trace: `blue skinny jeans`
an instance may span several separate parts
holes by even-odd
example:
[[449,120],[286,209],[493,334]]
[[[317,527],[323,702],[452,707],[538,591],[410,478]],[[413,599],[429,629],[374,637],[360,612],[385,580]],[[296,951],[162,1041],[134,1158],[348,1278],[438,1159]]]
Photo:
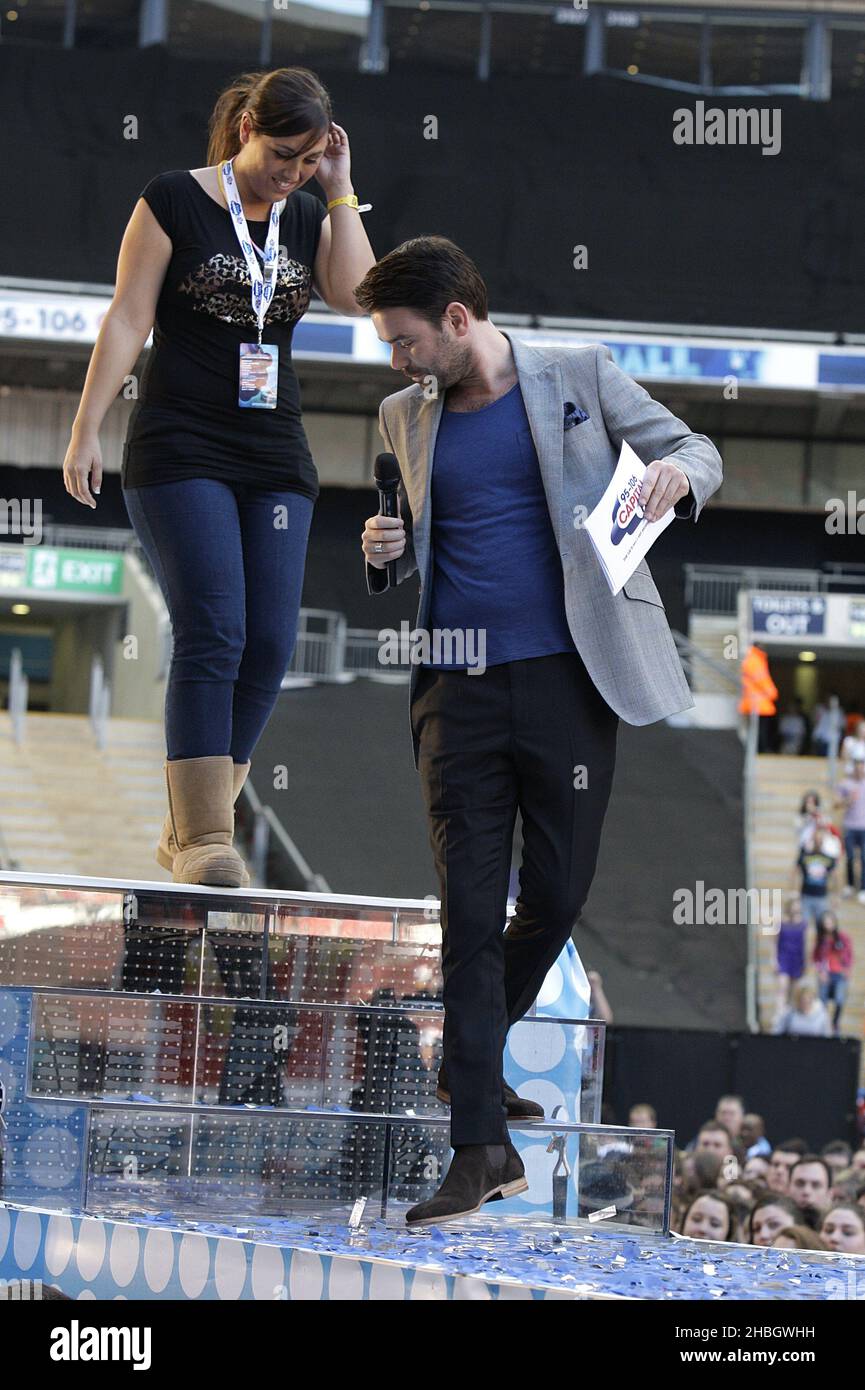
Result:
[[123,489],[129,516],[164,596],[172,623],[173,649],[165,702],[166,743],[168,760],[230,754],[235,763],[246,763],[274,707],[295,646],[308,538],[314,501],[294,491],[271,491],[245,483],[196,478]]

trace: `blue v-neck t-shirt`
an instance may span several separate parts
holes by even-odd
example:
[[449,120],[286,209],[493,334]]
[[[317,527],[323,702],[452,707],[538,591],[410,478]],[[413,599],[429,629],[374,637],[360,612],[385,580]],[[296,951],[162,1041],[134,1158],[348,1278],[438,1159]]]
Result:
[[[476,412],[448,411],[445,399],[434,450],[431,496],[433,568],[428,625],[431,636],[429,664],[441,669],[463,669],[481,662],[489,667],[511,661],[576,650],[566,619],[562,566],[550,517],[536,451],[518,382],[503,396]],[[476,634],[461,652],[444,644],[436,648],[435,633],[449,630]],[[477,644],[482,629],[486,648]]]

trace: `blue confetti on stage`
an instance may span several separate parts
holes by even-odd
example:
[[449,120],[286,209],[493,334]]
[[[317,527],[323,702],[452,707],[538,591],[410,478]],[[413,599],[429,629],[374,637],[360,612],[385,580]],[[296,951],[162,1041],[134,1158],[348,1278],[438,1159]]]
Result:
[[461,1222],[411,1231],[404,1226],[402,1216],[365,1221],[357,1230],[335,1220],[333,1212],[290,1218],[256,1218],[239,1225],[181,1218],[169,1210],[154,1214],[128,1209],[121,1216],[144,1226],[165,1226],[175,1230],[310,1250],[318,1254],[372,1258],[490,1280],[556,1289],[592,1296],[602,1295],[655,1300],[759,1301],[767,1299],[793,1301],[865,1298],[865,1257],[690,1241],[671,1236],[596,1231],[507,1217],[490,1221],[476,1215]]

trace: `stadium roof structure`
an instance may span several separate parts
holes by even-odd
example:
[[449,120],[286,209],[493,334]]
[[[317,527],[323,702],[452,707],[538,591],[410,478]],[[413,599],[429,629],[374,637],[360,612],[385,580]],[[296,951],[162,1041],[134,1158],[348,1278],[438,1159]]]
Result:
[[627,0],[433,0],[217,0],[87,0],[40,0],[40,4],[15,6],[0,13],[0,43],[120,50],[162,45],[175,56],[215,62],[229,54],[239,62],[272,66],[299,63],[321,70],[351,70],[378,75],[413,69],[450,71],[484,80],[503,74],[549,76],[606,73],[656,85],[706,92],[754,91],[791,94],[816,100],[865,86],[865,12],[861,0],[650,0],[629,4]]

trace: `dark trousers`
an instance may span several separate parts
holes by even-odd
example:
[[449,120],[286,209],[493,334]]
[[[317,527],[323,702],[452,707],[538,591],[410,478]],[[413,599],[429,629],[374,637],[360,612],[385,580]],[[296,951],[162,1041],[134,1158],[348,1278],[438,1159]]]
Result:
[[859,863],[859,885],[861,890],[865,890],[865,830],[859,829],[845,829],[844,835],[845,847],[847,882],[850,887],[856,887],[855,868],[855,861],[858,853]]
[[[508,1028],[530,1009],[548,972],[571,934],[591,885],[614,771],[618,717],[598,693],[577,653],[563,653],[494,665],[480,674],[424,668],[420,670],[411,709],[412,725],[419,742],[419,768],[440,887],[444,1021],[444,1065],[451,1097],[451,1144],[498,1144],[508,1139],[502,1095],[502,1058]],[[514,827],[518,807],[523,821],[523,852],[515,917],[504,932]]]

